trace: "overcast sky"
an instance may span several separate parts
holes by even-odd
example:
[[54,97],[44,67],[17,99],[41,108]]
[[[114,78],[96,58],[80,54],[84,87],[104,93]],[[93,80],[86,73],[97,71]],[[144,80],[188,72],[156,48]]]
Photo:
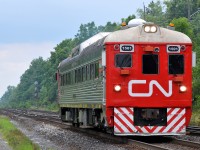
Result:
[[143,2],[147,5],[151,0],[127,0],[123,1],[109,0],[98,0],[100,1],[88,0],[83,1],[81,0],[0,0],[0,98],[6,90],[8,85],[16,86],[20,82],[20,77],[29,66],[32,60],[41,56],[46,60],[50,55],[50,53],[56,45],[66,38],[73,38],[79,28],[80,24],[85,24],[89,22],[94,21],[96,25],[105,25],[107,21],[116,22],[120,22],[121,18],[125,18],[132,14],[136,14],[136,10],[139,8],[143,8]]

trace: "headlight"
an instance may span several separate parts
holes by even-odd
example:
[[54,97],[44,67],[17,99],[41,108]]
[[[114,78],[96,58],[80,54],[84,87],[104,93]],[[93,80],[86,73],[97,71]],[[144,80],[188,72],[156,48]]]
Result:
[[148,25],[144,27],[144,31],[148,33],[155,33],[157,31],[157,27],[154,25]]
[[156,32],[157,29],[156,26],[151,26],[151,30],[150,28],[151,32]]
[[144,27],[145,32],[150,32],[150,26],[145,26],[145,29]]
[[182,92],[186,92],[187,88],[187,87],[183,85],[181,86],[180,87],[180,91]]
[[121,91],[121,86],[119,85],[115,85],[114,88],[115,91],[117,92]]

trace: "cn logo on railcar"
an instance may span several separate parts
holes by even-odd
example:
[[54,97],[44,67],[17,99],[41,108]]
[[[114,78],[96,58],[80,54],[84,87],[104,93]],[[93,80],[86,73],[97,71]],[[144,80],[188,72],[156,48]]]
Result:
[[155,85],[161,92],[164,96],[169,97],[172,95],[172,82],[173,81],[169,80],[169,88],[168,92],[164,90],[164,88],[155,80],[151,80],[149,84],[149,92],[147,93],[133,93],[132,90],[132,85],[135,84],[146,84],[146,80],[130,80],[128,84],[128,92],[131,97],[148,97],[152,96],[153,92],[153,85]]

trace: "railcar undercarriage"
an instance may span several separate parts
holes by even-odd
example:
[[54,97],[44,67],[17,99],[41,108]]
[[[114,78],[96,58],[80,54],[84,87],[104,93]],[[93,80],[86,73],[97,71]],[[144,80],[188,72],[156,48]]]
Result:
[[62,121],[72,123],[73,126],[85,128],[90,127],[94,127],[103,128],[105,121],[103,117],[103,114],[101,109],[97,109],[75,108],[61,108],[60,111],[60,116]]

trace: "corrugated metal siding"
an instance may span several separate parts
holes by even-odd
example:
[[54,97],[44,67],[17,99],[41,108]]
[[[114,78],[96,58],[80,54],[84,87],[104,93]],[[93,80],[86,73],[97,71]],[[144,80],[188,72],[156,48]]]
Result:
[[98,80],[93,80],[87,81],[80,83],[72,85],[66,86],[61,87],[61,96],[59,102],[60,104],[73,103],[90,103],[88,104],[95,103],[102,103],[103,95],[103,90],[102,79],[96,79]]

